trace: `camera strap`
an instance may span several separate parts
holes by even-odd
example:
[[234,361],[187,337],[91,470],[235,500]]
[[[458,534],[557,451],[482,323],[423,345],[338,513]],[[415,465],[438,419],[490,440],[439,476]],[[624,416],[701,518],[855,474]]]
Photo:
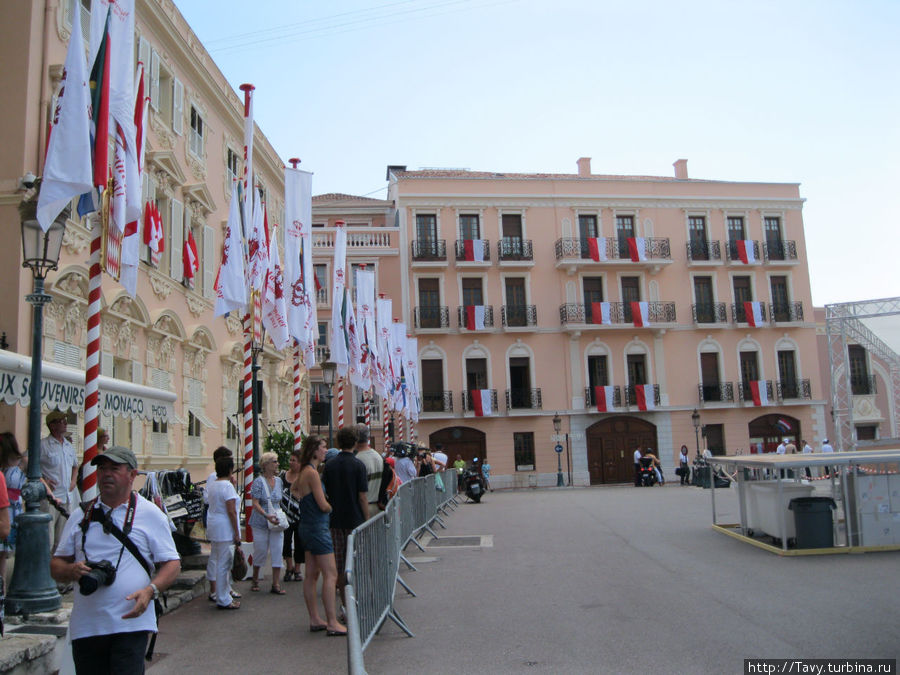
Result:
[[104,533],[113,535],[137,560],[146,571],[152,581],[154,574],[154,568],[145,558],[135,544],[128,535],[132,528],[136,511],[137,497],[136,493],[132,492],[129,499],[128,507],[122,529],[115,525],[112,519],[112,509],[103,516],[96,511],[97,499],[91,501],[87,506],[81,523],[82,535],[82,547],[84,551],[87,530],[91,522],[96,521],[102,524]]

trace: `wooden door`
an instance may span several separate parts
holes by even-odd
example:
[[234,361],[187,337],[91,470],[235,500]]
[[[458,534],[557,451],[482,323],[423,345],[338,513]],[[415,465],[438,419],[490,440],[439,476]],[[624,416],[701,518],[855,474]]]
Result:
[[626,416],[615,416],[600,421],[589,427],[586,433],[588,462],[591,484],[629,483],[633,481],[634,471],[633,453],[636,447],[652,448],[657,452],[657,435],[655,426],[647,421]]

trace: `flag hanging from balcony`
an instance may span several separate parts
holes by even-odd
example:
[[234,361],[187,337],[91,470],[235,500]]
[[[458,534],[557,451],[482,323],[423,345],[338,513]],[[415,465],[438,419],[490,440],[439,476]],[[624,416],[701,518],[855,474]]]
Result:
[[630,303],[633,322],[636,327],[645,327],[649,325],[649,303],[646,301],[633,301]]
[[776,422],[776,426],[785,434],[791,431],[792,427],[789,421],[782,418],[779,418]]
[[464,255],[466,261],[483,262],[484,260],[484,243],[480,240],[465,239],[464,242]]
[[747,323],[751,327],[757,327],[763,323],[762,308],[762,302],[755,301],[751,302],[746,300],[743,304]]
[[635,385],[635,393],[638,409],[642,411],[647,411],[655,408],[654,385],[650,384],[643,384],[641,385]]
[[768,394],[765,380],[751,380],[749,383],[754,406],[767,406],[769,402],[768,399]]
[[739,260],[745,264],[751,264],[757,262],[753,240],[737,240],[736,244]]
[[403,372],[403,366],[405,358],[406,340],[406,324],[396,321],[390,325],[390,362],[393,375],[392,390],[392,401],[394,410],[401,411],[406,407],[406,387],[405,376]]
[[194,275],[199,266],[199,258],[196,244],[192,230],[188,227],[188,237],[183,246],[183,276],[185,280],[189,280],[193,286]]
[[[244,271],[244,260],[240,208],[237,185],[233,187],[222,253],[221,263],[215,284],[216,295],[217,299],[215,307],[214,316],[220,316],[232,311],[243,309],[246,304],[247,294]],[[153,249],[151,245],[151,254]]]
[[162,219],[157,206],[154,202],[148,201],[145,207],[143,241],[150,249],[150,261],[153,266],[158,267],[161,255],[165,248],[164,241],[164,235]]
[[471,331],[485,329],[485,305],[470,305],[465,307],[466,315],[466,328]]
[[646,261],[646,239],[642,237],[627,237],[627,242],[630,258],[633,262]]
[[614,387],[610,385],[605,386],[594,386],[594,394],[596,405],[598,412],[608,412],[612,410],[614,406]]
[[472,408],[476,417],[492,416],[491,390],[487,389],[481,390],[471,390],[470,394],[472,399]]
[[610,303],[605,301],[599,302],[591,302],[591,323],[596,324],[611,325]]
[[607,260],[606,245],[606,237],[589,237],[587,240],[589,254],[591,259],[598,262]]

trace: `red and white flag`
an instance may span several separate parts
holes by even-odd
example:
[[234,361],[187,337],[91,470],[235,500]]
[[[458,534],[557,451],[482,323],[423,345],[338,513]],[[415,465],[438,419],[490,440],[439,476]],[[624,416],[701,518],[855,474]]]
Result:
[[252,217],[247,236],[249,266],[248,271],[248,281],[250,289],[262,292],[264,288],[268,266],[268,244],[264,224],[264,215],[259,190],[253,189],[253,202]]
[[655,408],[654,391],[654,385],[650,384],[644,384],[640,385],[635,385],[635,392],[638,409],[642,411],[647,411]]
[[483,262],[484,260],[484,245],[482,240],[476,240],[466,239],[464,242],[464,256],[466,261]]
[[164,239],[164,234],[161,215],[155,202],[148,201],[145,207],[144,216],[144,235],[143,237],[144,243],[149,247],[151,264],[158,268],[161,255],[165,248]]
[[134,116],[135,95],[134,90],[134,74],[135,0],[91,0],[91,30],[89,50],[89,58],[92,63],[99,50],[105,28],[107,13],[109,13],[109,114],[122,127],[127,143],[133,144],[135,139]]
[[478,330],[485,330],[485,325],[484,321],[485,317],[485,306],[481,305],[470,305],[465,307],[466,313],[466,328],[471,331]]
[[765,380],[753,380],[749,382],[752,398],[754,406],[767,406],[769,403],[768,398],[768,394]]
[[376,309],[375,300],[375,292],[376,280],[374,271],[359,268],[356,272],[355,284],[356,292],[356,324],[359,331],[359,341],[361,353],[360,359],[362,388],[368,391],[377,379],[377,368],[376,363],[379,358],[375,313]]
[[591,322],[596,324],[611,325],[610,303],[605,301],[599,302],[591,302]]
[[145,125],[149,100],[144,94],[144,73],[143,64],[139,61],[135,77],[135,90],[134,121],[136,133],[135,142],[132,146],[125,148],[125,172],[126,188],[125,195],[126,215],[129,222],[125,225],[122,245],[120,283],[133,298],[136,293],[140,236],[139,228],[141,205],[141,194],[145,133]]
[[375,391],[380,397],[387,398],[394,386],[394,380],[391,359],[391,336],[392,314],[392,302],[390,298],[379,297],[376,301],[376,312],[377,346],[379,357],[377,364],[377,377],[375,383]]
[[491,390],[487,389],[481,390],[471,390],[470,394],[472,399],[472,407],[476,417],[491,416],[492,412]]
[[312,174],[289,167],[285,167],[285,258],[284,265],[285,287],[289,295],[286,300],[289,332],[298,341],[307,370],[315,365],[315,348],[318,341],[318,328],[316,303],[315,275],[312,260],[311,222],[311,190]]
[[589,255],[591,259],[598,262],[607,260],[606,245],[606,237],[590,237],[587,239]]
[[183,277],[190,282],[191,287],[193,287],[193,281],[195,274],[199,267],[199,260],[196,243],[191,229],[188,227],[188,237],[183,246]]
[[755,253],[754,240],[737,240],[736,244],[739,260],[745,264],[752,264],[757,262],[757,258]]
[[646,301],[632,301],[630,304],[633,322],[636,327],[645,327],[649,325],[649,303]]
[[232,311],[241,310],[246,306],[247,292],[244,270],[244,263],[243,240],[241,234],[241,217],[237,186],[233,186],[220,267],[218,271],[215,287],[217,299],[215,307],[214,316],[220,316]]
[[644,261],[646,260],[646,239],[642,237],[627,237],[627,243],[630,257],[633,262]]
[[276,238],[272,236],[269,243],[268,267],[262,305],[262,322],[273,342],[276,349],[280,350],[287,346],[290,340],[288,328],[284,295],[284,279],[280,261],[280,256]]
[[612,410],[614,406],[614,387],[610,385],[605,386],[594,386],[594,394],[597,410],[600,412],[607,412]]
[[72,30],[58,96],[53,115],[44,167],[43,177],[37,207],[37,217],[42,229],[46,231],[62,210],[73,198],[90,191],[92,187],[91,145],[90,134],[90,93],[79,16],[80,4],[73,3]]
[[746,300],[743,304],[747,323],[751,327],[757,327],[763,324],[762,306],[762,302],[755,301],[751,302]]

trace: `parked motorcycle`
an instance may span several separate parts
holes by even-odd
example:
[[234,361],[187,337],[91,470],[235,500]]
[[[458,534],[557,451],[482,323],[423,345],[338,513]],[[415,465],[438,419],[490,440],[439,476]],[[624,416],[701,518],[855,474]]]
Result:
[[485,486],[483,478],[477,466],[465,469],[462,476],[465,494],[469,499],[476,503],[480,503],[481,497],[485,490]]

